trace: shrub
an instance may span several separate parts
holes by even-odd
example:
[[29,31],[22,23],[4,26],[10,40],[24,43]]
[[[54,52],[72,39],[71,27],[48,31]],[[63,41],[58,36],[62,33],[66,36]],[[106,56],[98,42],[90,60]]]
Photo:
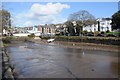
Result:
[[89,37],[83,36],[85,37],[75,36],[58,36],[54,38],[56,39],[54,40],[60,41],[64,41],[77,42],[91,43],[102,44],[115,45],[120,45],[120,38],[118,38],[112,37],[114,38],[110,37]]
[[56,41],[60,41],[73,42],[77,42],[90,43],[102,44],[113,45],[120,45],[120,38],[112,37],[93,37],[81,36],[83,37],[77,36],[55,36],[53,37],[42,37],[42,39],[56,38],[55,39]]
[[104,34],[106,33],[102,31],[100,34]]
[[99,31],[95,31],[94,34],[94,36],[97,36],[99,33]]
[[46,40],[51,38],[55,38],[56,37],[45,36],[41,36],[41,39],[45,39]]
[[81,34],[85,35],[89,32],[86,30],[85,30],[81,32],[83,33]]
[[109,33],[111,31],[107,30],[106,33]]
[[11,40],[13,40],[17,38],[13,36],[6,36],[6,37],[2,39],[3,43],[11,43]]
[[2,39],[3,43],[11,43],[11,41],[28,41],[32,38],[26,37],[19,37],[11,36],[7,36],[7,37]]
[[30,38],[34,38],[35,36],[35,34],[33,33],[27,36]]
[[96,36],[103,37],[104,37],[104,34],[99,34]]
[[117,37],[113,34],[109,34],[105,37]]

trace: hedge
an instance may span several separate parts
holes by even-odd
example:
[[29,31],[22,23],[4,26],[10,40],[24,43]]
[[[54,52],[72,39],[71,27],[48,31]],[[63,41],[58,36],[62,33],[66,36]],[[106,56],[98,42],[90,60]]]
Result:
[[90,43],[102,44],[113,45],[120,45],[120,38],[114,37],[91,37],[83,36],[85,37],[75,36],[55,36],[53,37],[43,37],[40,39],[44,39],[55,38],[56,41],[62,41],[73,42],[77,42]]

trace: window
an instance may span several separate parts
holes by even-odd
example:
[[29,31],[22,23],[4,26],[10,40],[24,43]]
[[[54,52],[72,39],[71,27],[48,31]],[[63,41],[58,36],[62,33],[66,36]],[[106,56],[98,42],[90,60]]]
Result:
[[94,30],[95,31],[96,31],[95,27]]
[[104,25],[104,23],[101,23],[101,25]]
[[109,27],[105,27],[107,28],[108,31],[109,29]]
[[105,27],[101,27],[102,32],[104,28]]

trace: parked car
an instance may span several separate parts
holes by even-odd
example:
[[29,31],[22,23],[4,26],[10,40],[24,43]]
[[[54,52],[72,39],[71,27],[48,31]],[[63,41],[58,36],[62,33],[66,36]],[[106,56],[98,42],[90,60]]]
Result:
[[117,37],[113,34],[109,34],[105,37]]
[[104,37],[104,34],[99,34],[96,36],[100,37]]
[[88,33],[84,36],[94,36],[94,34],[90,33]]

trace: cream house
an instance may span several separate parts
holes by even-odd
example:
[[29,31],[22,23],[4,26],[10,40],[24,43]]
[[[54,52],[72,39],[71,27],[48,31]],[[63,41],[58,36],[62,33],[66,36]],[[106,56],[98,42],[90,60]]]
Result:
[[[99,21],[100,32],[106,32],[107,30],[112,31],[111,22],[112,22],[110,18],[100,18],[96,20]],[[98,23],[96,24],[94,24],[90,26],[91,25],[89,25],[85,27],[83,27],[83,31],[87,30],[88,32],[93,31],[91,32],[99,31],[98,28]]]

